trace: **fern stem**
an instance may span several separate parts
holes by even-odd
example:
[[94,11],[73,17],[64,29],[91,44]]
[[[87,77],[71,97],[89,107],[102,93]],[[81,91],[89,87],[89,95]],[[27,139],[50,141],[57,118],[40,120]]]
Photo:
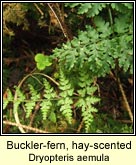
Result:
[[58,86],[59,86],[59,83],[56,81],[51,77],[43,73],[33,73],[33,75],[41,75],[49,79],[55,84]]
[[39,84],[43,85],[41,81],[37,78],[35,76],[31,75],[31,77],[35,79],[35,81],[36,79],[38,83],[39,81]]
[[[26,133],[24,129],[22,129],[24,128],[19,125],[21,125],[18,114],[18,111],[13,110],[15,120],[18,127],[21,133]],[[20,88],[23,83],[29,76],[30,75],[28,75],[24,77],[20,83],[19,82],[18,88]],[[15,92],[14,98],[14,102],[16,102],[17,98],[17,89]]]
[[110,21],[111,27],[113,24],[113,20],[111,10],[109,5],[108,10]]

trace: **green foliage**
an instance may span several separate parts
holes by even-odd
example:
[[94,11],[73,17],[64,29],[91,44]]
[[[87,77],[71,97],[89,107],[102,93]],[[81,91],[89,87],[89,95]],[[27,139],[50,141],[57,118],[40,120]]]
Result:
[[131,9],[133,9],[133,3],[111,3],[111,5],[112,9],[113,9],[120,12],[121,13],[125,13]]
[[[85,131],[88,132],[88,129],[92,121],[93,117],[92,113],[97,111],[98,110],[92,106],[100,100],[98,98],[93,96],[97,88],[93,85],[93,81],[90,78],[88,73],[81,70],[79,75],[78,84],[75,84],[71,81],[74,80],[74,76],[69,79],[69,73],[65,72],[64,71],[60,69],[59,84],[57,91],[54,87],[53,88],[50,82],[45,79],[43,79],[42,97],[37,90],[35,90],[33,86],[29,84],[28,86],[29,88],[29,93],[24,94],[19,87],[16,87],[14,97],[11,95],[13,95],[10,90],[6,91],[8,92],[8,96],[4,100],[3,105],[4,109],[8,108],[8,103],[11,102],[13,103],[13,109],[15,113],[23,107],[25,109],[26,117],[27,119],[32,114],[38,104],[40,108],[40,112],[42,113],[42,119],[47,122],[49,121],[53,123],[57,123],[58,118],[61,122],[65,122],[67,121],[69,125],[72,125],[73,117],[73,111],[72,107],[75,106],[79,111],[81,108],[83,120],[85,125]],[[74,94],[74,90],[78,92]],[[73,95],[78,95],[76,96]]]
[[115,134],[120,133],[132,133],[133,131],[133,126],[130,124],[125,124],[113,119],[112,117],[108,115],[103,113],[104,114],[98,113],[100,114],[96,114],[94,119],[90,127],[89,128],[89,132],[94,133],[117,133]]
[[[78,14],[82,14],[86,13],[86,17],[94,17],[94,23],[93,21],[94,26],[86,25],[86,31],[79,31],[78,36],[73,39],[65,44],[64,43],[60,49],[56,48],[53,52],[53,57],[58,59],[59,67],[68,71],[71,79],[74,70],[78,75],[78,72],[80,76],[76,78],[78,85],[81,89],[78,89],[77,91],[80,97],[76,103],[76,107],[82,109],[82,115],[85,126],[85,131],[88,132],[90,125],[93,121],[93,112],[99,111],[91,105],[98,102],[100,100],[96,97],[94,97],[94,93],[97,88],[92,85],[94,78],[104,76],[110,73],[111,69],[115,69],[119,66],[124,72],[128,72],[133,75],[133,42],[132,44],[133,38],[133,27],[132,23],[133,21],[132,16],[132,12],[133,4],[121,3],[123,4],[111,3],[84,3],[79,3],[70,4],[70,3],[65,6],[76,7],[78,10]],[[99,15],[102,9],[106,9],[109,15],[109,19]],[[117,16],[113,16],[116,12],[121,12]],[[124,10],[128,12],[124,16]],[[89,92],[91,93],[92,90],[92,94],[90,97]]]
[[[60,49],[56,48],[54,52],[53,56],[59,60],[59,65],[67,70],[72,71],[70,70],[78,68],[82,69],[84,65],[86,65],[92,74],[97,77],[104,76],[110,72],[111,68],[114,69],[115,67],[115,61],[118,60],[120,68],[122,68],[125,72],[129,70],[132,75],[133,69],[132,63],[133,59],[133,35],[132,31],[133,26],[127,22],[127,19],[125,19],[126,23],[123,21],[124,16],[117,17],[115,20],[115,24],[111,27],[109,22],[104,21],[102,17],[98,16],[94,18],[95,26],[96,24],[96,29],[90,26],[86,26],[86,31],[80,31],[78,35],[78,37],[76,37],[70,42],[68,42],[61,47]],[[118,28],[116,27],[121,27],[123,28]],[[124,26],[122,27],[122,23]]]
[[121,13],[126,13],[126,11],[128,11],[132,9],[133,9],[133,3],[65,3],[66,8],[67,7],[74,8],[76,7],[77,9],[77,13],[80,14],[86,14],[86,16],[90,18],[91,17],[93,17],[99,14],[102,10],[106,8],[107,9],[109,7],[116,11],[120,12]]
[[6,93],[7,97],[4,97],[3,100],[3,110],[6,108],[9,103],[9,102],[13,101],[13,96],[9,88],[6,90]]
[[48,116],[50,119],[50,120],[54,122],[55,124],[56,122],[56,115],[54,111],[55,111],[54,100],[56,100],[57,95],[53,88],[53,86],[52,88],[50,84],[45,78],[44,81],[44,88],[45,86],[44,90],[44,94],[43,95],[44,99],[41,103],[40,105],[42,114],[43,116],[43,120],[46,120]]
[[[132,132],[131,127],[123,126],[119,128],[111,129],[114,125],[114,121],[106,118],[109,124],[105,124],[105,118],[103,115],[101,120],[96,104],[100,101],[97,91],[98,87],[96,80],[97,78],[106,76],[108,74],[113,70],[118,74],[119,70],[125,73],[133,74],[133,18],[132,14],[133,10],[133,3],[65,3],[65,7],[71,7],[70,12],[74,11],[79,17],[84,18],[86,17],[92,22],[86,25],[84,30],[78,29],[78,35],[71,40],[65,43],[59,48],[54,48],[52,56],[46,56],[41,53],[36,54],[35,59],[37,68],[41,71],[45,70],[49,66],[53,66],[52,72],[45,76],[43,72],[40,74],[47,78],[39,81],[41,86],[40,91],[38,89],[31,82],[28,84],[29,90],[26,92],[17,86],[14,94],[8,89],[7,94],[8,92],[7,98],[4,98],[4,103],[3,107],[4,109],[8,108],[8,103],[13,101],[13,110],[16,112],[21,109],[23,104],[27,118],[30,116],[37,105],[39,105],[38,115],[42,113],[40,120],[42,119],[44,124],[51,125],[45,127],[48,129],[53,126],[52,130],[58,131],[60,126],[66,129],[73,124],[73,120],[76,120],[76,129],[81,126],[83,120],[83,128],[80,128],[82,132],[110,133],[115,132]],[[22,21],[25,16],[25,11],[29,10],[31,14],[35,12],[35,9],[27,3],[20,6],[13,2],[13,6],[19,9],[20,16],[16,16],[12,21],[9,15],[4,15],[5,21],[15,23],[18,25],[23,25],[24,28],[28,27],[28,21]],[[9,5],[4,7],[8,9],[3,13],[10,12]],[[53,74],[56,80],[51,77]],[[35,15],[35,19],[40,18]],[[22,13],[22,7],[24,10]],[[16,12],[12,14],[16,14]],[[39,78],[35,78],[35,80]]]
[[66,76],[62,70],[60,70],[60,87],[59,85],[60,93],[60,98],[58,102],[59,107],[60,105],[60,110],[62,113],[66,118],[66,119],[70,125],[72,122],[72,112],[71,105],[73,104],[72,95],[73,97],[74,88],[73,88],[71,83],[70,82],[69,78],[67,77]]
[[[58,58],[59,60],[59,64],[65,67],[65,69],[71,70],[74,69],[79,68],[81,69],[86,65],[93,75],[98,76],[96,77],[104,76],[110,72],[111,68],[113,69],[115,68],[115,64],[114,60],[119,59],[120,68],[121,66],[126,72],[129,68],[131,73],[132,71],[132,67],[131,63],[133,58],[132,55],[132,46],[130,38],[133,37],[125,38],[129,36],[127,35],[122,35],[120,38],[116,37],[112,39],[109,38],[110,36],[107,37],[108,34],[111,34],[111,29],[110,27],[102,26],[102,28],[105,28],[105,32],[104,30],[102,34],[99,34],[96,30],[91,27],[88,26],[86,31],[84,33],[83,31],[79,33],[78,38],[74,38],[71,42],[65,43],[61,49],[55,49],[54,52],[54,56]],[[123,52],[124,56],[122,58],[122,54]],[[124,44],[124,47],[121,46]],[[123,38],[125,39],[124,41]]]
[[29,101],[25,103],[26,111],[26,117],[27,119],[30,115],[36,104],[36,102],[39,98],[40,100],[40,94],[34,89],[32,85],[28,84],[30,91],[31,97],[30,95],[30,100]]
[[16,93],[15,91],[15,96],[13,102],[13,110],[15,114],[18,110],[19,108],[19,106],[22,102],[23,104],[24,102],[26,97],[22,91],[21,91],[19,87],[15,87]]
[[78,6],[78,14],[86,14],[87,17],[93,17],[99,14],[99,12],[107,5],[105,4],[110,4],[108,3],[69,3],[64,5],[68,6],[72,8],[76,6]]
[[93,82],[89,75],[85,70],[85,68],[82,72],[81,70],[79,74],[79,79],[78,84],[80,88],[80,89],[77,90],[78,94],[79,94],[79,98],[77,102],[76,101],[76,106],[79,108],[81,108],[83,119],[85,126],[85,132],[88,132],[90,125],[93,121],[93,113],[98,111],[93,105],[101,100],[95,96],[94,97],[94,93],[95,93],[97,89],[93,84]]
[[46,67],[51,65],[52,64],[51,59],[51,57],[49,56],[45,56],[44,54],[38,53],[37,55],[36,53],[35,59],[37,68],[40,70],[44,70]]

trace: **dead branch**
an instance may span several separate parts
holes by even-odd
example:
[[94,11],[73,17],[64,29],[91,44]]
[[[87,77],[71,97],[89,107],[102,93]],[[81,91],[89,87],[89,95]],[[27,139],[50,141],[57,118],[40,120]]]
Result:
[[[11,121],[3,121],[4,124],[9,125],[10,125],[23,128],[34,132],[37,133],[50,133],[46,131],[45,131],[35,128],[28,126],[17,123],[9,122]],[[24,133],[25,133],[25,132],[24,131]]]

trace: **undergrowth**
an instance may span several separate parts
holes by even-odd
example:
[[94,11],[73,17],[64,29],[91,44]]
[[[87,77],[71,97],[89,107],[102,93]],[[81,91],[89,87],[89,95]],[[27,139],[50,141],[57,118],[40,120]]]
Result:
[[[14,92],[7,88],[7,95],[4,99],[3,109],[8,111],[8,105],[11,101],[13,105],[12,107],[16,123],[18,124],[19,130],[23,133],[28,131],[21,126],[21,121],[18,113],[23,109],[25,117],[33,126],[33,118],[36,118],[37,124],[34,124],[35,128],[40,127],[48,132],[52,131],[57,132],[92,133],[119,133],[132,132],[132,127],[127,127],[127,125],[121,126],[118,124],[117,128],[111,129],[114,124],[114,120],[108,124],[100,116],[98,106],[100,104],[101,100],[99,85],[96,80],[107,75],[112,75],[114,79],[119,85],[119,89],[125,102],[125,107],[129,114],[132,121],[132,115],[121,84],[119,74],[121,72],[133,74],[133,15],[133,3],[65,3],[64,6],[68,9],[82,16],[85,15],[86,19],[90,18],[91,24],[84,25],[84,30],[78,29],[78,35],[70,40],[68,35],[65,31],[65,26],[62,26],[61,29],[68,40],[67,42],[60,47],[53,50],[52,55],[48,56],[41,53],[36,55],[35,58],[36,65],[40,72],[33,72],[23,78],[17,87],[14,88]],[[39,89],[36,89],[31,83],[27,84],[25,80],[31,77],[35,79],[40,85]],[[44,126],[39,126],[37,121],[38,115]],[[46,74],[46,70],[53,67],[53,71],[48,75]],[[26,27],[27,21],[25,21],[22,26]],[[36,78],[36,74],[41,76],[40,78]],[[5,19],[9,20],[5,15]],[[22,20],[22,16],[18,19]],[[60,20],[60,24],[64,25]],[[26,89],[24,91],[24,83]],[[109,118],[107,122],[111,121]]]

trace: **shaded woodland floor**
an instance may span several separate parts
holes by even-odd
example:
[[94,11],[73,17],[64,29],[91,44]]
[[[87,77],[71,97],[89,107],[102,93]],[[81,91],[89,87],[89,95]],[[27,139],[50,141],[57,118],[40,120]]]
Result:
[[[44,31],[41,31],[41,30],[34,33],[32,32],[17,31],[17,33],[15,37],[11,43],[10,56],[9,56],[5,54],[3,56],[3,94],[5,94],[5,90],[9,87],[9,88],[13,89],[14,86],[17,85],[20,80],[27,74],[34,70],[36,66],[35,65],[34,57],[36,53],[41,52],[45,54],[50,55],[55,47],[57,47],[61,46],[61,44],[65,42],[65,38],[58,32],[52,36],[48,35],[49,34]],[[99,120],[98,123],[100,124],[104,122],[111,125],[111,126],[115,123],[113,122],[124,123],[130,125],[131,125],[131,121],[125,107],[124,102],[122,99],[122,97],[117,84],[113,77],[109,75],[107,75],[107,76],[103,78],[99,78],[97,81],[99,88],[99,96],[100,96],[102,100],[101,101],[98,105],[99,113],[103,121]],[[133,113],[133,77],[123,75],[123,71],[121,74],[120,72],[121,81],[130,106]],[[6,133],[10,132],[10,127],[4,127],[4,133]],[[111,123],[109,122],[109,118],[111,118]],[[98,120],[96,114],[96,121]]]

